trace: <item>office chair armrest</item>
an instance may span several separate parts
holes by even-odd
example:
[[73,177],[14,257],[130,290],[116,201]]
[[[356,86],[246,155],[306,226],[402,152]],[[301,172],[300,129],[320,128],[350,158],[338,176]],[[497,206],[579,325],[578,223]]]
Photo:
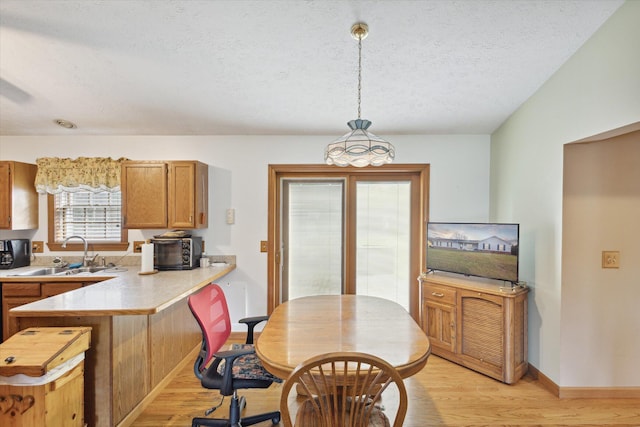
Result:
[[269,319],[269,316],[265,315],[263,316],[258,316],[243,318],[239,320],[239,323],[243,323],[247,325],[247,331],[246,344],[254,344],[254,329],[256,325],[260,323]]
[[229,350],[221,351],[214,353],[214,358],[224,359],[226,364],[229,360],[232,364],[237,357],[249,354],[255,353],[255,349],[251,347],[252,348],[246,348]]
[[222,379],[222,385],[219,389],[223,395],[230,395],[233,391],[233,366],[235,359],[241,356],[255,353],[255,348],[245,348],[243,349],[231,350],[216,352],[214,355],[214,361],[208,369],[214,369],[214,372],[218,372],[218,367],[222,360],[225,361],[223,373],[217,375],[221,375]]

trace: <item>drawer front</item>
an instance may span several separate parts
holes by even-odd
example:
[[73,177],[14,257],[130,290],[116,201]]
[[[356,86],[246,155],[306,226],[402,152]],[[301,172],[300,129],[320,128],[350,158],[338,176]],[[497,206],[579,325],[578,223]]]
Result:
[[456,291],[455,289],[442,286],[425,283],[423,286],[423,297],[430,301],[435,301],[452,305],[456,305]]
[[3,297],[7,297],[14,296],[23,297],[21,296],[29,297],[34,296],[38,297],[41,295],[40,290],[40,283],[35,282],[23,283],[2,283],[2,291]]
[[57,295],[69,291],[81,288],[83,284],[80,282],[53,282],[49,283],[42,283],[42,296],[47,297]]

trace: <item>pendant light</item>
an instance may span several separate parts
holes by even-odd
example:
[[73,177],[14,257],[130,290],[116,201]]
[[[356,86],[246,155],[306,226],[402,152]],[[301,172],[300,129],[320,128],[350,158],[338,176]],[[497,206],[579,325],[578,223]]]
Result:
[[361,119],[361,108],[362,40],[368,36],[368,26],[363,23],[355,23],[351,29],[351,36],[358,41],[358,86],[357,91],[358,111],[358,118],[347,123],[351,131],[329,144],[325,151],[325,160],[328,165],[364,167],[369,165],[378,166],[392,162],[395,156],[395,149],[392,144],[377,136],[367,130],[371,124],[369,120]]

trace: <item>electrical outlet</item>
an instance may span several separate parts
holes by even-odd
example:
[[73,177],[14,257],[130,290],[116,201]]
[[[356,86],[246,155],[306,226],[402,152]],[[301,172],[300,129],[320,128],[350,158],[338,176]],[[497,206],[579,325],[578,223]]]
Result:
[[43,249],[44,243],[43,241],[32,241],[32,253],[43,253]]
[[142,245],[145,244],[145,241],[134,241],[133,246],[133,252],[136,253],[141,253],[142,251]]
[[260,252],[267,252],[268,250],[267,241],[260,241]]
[[620,251],[602,251],[602,268],[619,268],[620,260]]

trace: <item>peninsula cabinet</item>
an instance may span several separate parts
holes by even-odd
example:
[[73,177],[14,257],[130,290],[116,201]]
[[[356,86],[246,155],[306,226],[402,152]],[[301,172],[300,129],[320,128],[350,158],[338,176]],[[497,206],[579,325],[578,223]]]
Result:
[[500,281],[478,278],[472,278],[444,273],[433,273],[420,276],[422,296],[422,326],[432,345],[432,353],[508,384],[518,381],[528,369],[527,352],[527,288],[506,286]]
[[208,165],[195,161],[125,161],[122,166],[122,200],[123,228],[145,229],[150,228],[166,228],[189,229],[206,228],[208,224]]
[[35,189],[35,180],[37,169],[37,165],[11,161],[0,161],[0,229],[18,230],[27,229],[38,229],[38,195]]

